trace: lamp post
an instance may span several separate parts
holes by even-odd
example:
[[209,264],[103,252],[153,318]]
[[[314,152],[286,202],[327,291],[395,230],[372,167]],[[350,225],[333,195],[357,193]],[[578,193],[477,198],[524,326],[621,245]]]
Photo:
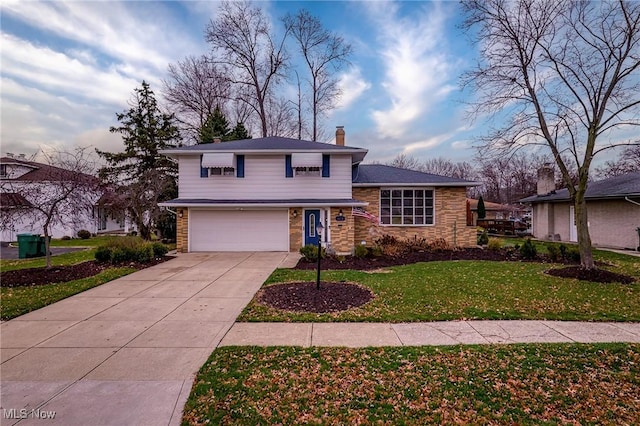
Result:
[[320,220],[318,220],[318,223],[316,227],[316,231],[318,235],[318,254],[317,252],[318,262],[317,269],[316,286],[317,290],[321,289],[320,288],[320,282],[321,260],[321,246],[322,232],[324,228]]

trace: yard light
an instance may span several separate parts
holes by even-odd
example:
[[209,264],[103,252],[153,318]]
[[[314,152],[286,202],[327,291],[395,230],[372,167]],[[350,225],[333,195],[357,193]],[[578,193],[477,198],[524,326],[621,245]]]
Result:
[[316,286],[317,290],[321,289],[320,288],[320,282],[321,260],[321,246],[322,232],[324,228],[320,220],[318,220],[318,222],[316,226],[316,231],[318,235],[318,254],[317,252],[318,262],[317,269]]

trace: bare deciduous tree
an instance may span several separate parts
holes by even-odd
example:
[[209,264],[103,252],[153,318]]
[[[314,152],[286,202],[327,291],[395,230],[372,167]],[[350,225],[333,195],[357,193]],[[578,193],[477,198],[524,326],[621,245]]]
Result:
[[634,146],[630,146],[624,149],[624,150],[617,159],[608,161],[601,167],[595,169],[596,175],[600,178],[607,178],[626,174],[628,173],[640,171],[640,145],[636,145]]
[[35,229],[41,229],[45,238],[46,266],[51,267],[49,243],[52,228],[59,225],[75,231],[91,225],[92,209],[100,196],[100,181],[91,174],[95,172],[95,163],[88,153],[86,148],[79,148],[71,152],[51,150],[43,153],[46,164],[30,163],[34,170],[16,179],[5,179],[0,185],[2,194],[17,194],[23,202],[15,205],[3,205],[0,211],[0,229],[13,230],[17,223]]
[[235,96],[241,101],[249,105],[259,118],[261,126],[261,137],[269,136],[267,104],[274,95],[274,87],[283,75],[288,60],[285,48],[286,32],[278,42],[271,30],[268,20],[261,9],[252,5],[248,2],[232,2],[226,1],[221,4],[217,18],[210,21],[205,32],[206,41],[210,44],[218,61],[229,66],[229,77],[236,87]]
[[346,43],[342,37],[325,29],[319,19],[313,16],[306,10],[301,10],[295,15],[287,15],[284,19],[285,26],[295,39],[306,66],[309,76],[310,94],[309,98],[312,124],[311,137],[313,141],[318,140],[318,118],[325,113],[335,105],[340,95],[340,91],[336,74],[347,61],[353,50],[350,44]]
[[[595,155],[616,145],[615,130],[622,125],[633,126],[640,124],[638,117],[640,102],[640,3],[622,0],[595,2],[564,0],[462,0],[466,15],[465,28],[477,30],[474,34],[481,48],[481,58],[476,68],[466,74],[463,83],[474,87],[478,94],[473,114],[507,114],[510,118],[507,124],[488,135],[483,141],[486,148],[500,151],[517,149],[528,144],[542,144],[550,150],[575,206],[575,217],[582,268],[594,268],[585,197],[592,161]],[[572,183],[568,158],[579,172],[577,186]],[[607,143],[599,142],[607,137]]]
[[195,141],[208,117],[212,114],[217,105],[225,106],[231,95],[231,83],[227,77],[227,72],[209,58],[203,55],[199,57],[189,56],[175,64],[170,64],[168,68],[168,78],[163,81],[165,98],[171,111],[175,116],[186,136]]

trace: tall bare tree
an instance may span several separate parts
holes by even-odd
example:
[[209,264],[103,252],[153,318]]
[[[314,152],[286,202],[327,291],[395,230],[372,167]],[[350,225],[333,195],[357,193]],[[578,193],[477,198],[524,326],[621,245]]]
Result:
[[[462,81],[476,89],[478,96],[473,112],[477,114],[502,114],[511,117],[506,125],[489,134],[483,141],[486,148],[503,152],[531,144],[542,144],[550,150],[575,206],[575,217],[582,268],[594,268],[585,197],[592,161],[595,155],[616,145],[616,129],[623,125],[639,126],[638,113],[640,102],[640,3],[622,0],[594,2],[566,0],[462,0],[466,16],[464,28],[478,30],[473,33],[481,48],[481,58],[476,68],[466,74]],[[579,177],[577,185],[572,184],[568,160],[573,161]]]
[[45,163],[24,162],[34,170],[15,179],[4,179],[0,185],[2,194],[12,194],[14,202],[0,207],[0,229],[11,229],[17,222],[35,229],[40,228],[45,238],[46,266],[51,267],[49,239],[53,227],[61,225],[76,231],[91,225],[92,208],[98,200],[101,194],[100,181],[92,175],[95,170],[95,162],[84,147],[70,152],[53,150],[44,151]]
[[236,88],[235,96],[241,101],[249,105],[260,119],[262,137],[269,136],[267,104],[274,95],[274,87],[284,75],[288,59],[285,48],[286,32],[277,40],[265,15],[261,9],[246,1],[240,2],[223,1],[216,20],[211,20],[205,31],[205,39],[212,47],[216,60],[229,67],[229,77]]
[[347,61],[353,50],[351,45],[345,42],[342,37],[325,29],[319,19],[313,16],[306,10],[301,10],[295,15],[288,14],[284,19],[285,26],[295,39],[309,74],[308,81],[310,92],[309,98],[312,124],[311,137],[314,142],[318,139],[318,120],[320,116],[335,106],[341,93],[338,84],[337,73]]
[[192,140],[197,141],[201,131],[208,117],[212,115],[217,105],[225,106],[231,95],[231,83],[225,70],[220,66],[214,63],[212,59],[202,54],[202,56],[188,56],[183,60],[168,66],[168,78],[163,80],[164,96],[171,111],[175,116],[185,136]]
[[640,171],[640,145],[626,147],[617,159],[608,161],[602,166],[596,169],[596,173],[599,178],[607,178]]

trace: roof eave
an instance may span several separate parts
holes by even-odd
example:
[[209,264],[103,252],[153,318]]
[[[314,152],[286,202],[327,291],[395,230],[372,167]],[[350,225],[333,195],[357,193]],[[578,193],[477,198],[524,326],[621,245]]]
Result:
[[428,183],[416,183],[412,182],[396,183],[353,183],[352,186],[355,187],[467,187],[480,186],[482,183],[474,182],[450,182],[434,183],[436,182]]
[[369,202],[359,201],[329,202],[302,202],[272,203],[259,203],[243,202],[233,203],[199,202],[195,203],[183,202],[168,202],[158,203],[158,206],[163,207],[185,207],[208,208],[254,208],[258,209],[265,208],[277,208],[300,207],[363,207],[369,205]]

